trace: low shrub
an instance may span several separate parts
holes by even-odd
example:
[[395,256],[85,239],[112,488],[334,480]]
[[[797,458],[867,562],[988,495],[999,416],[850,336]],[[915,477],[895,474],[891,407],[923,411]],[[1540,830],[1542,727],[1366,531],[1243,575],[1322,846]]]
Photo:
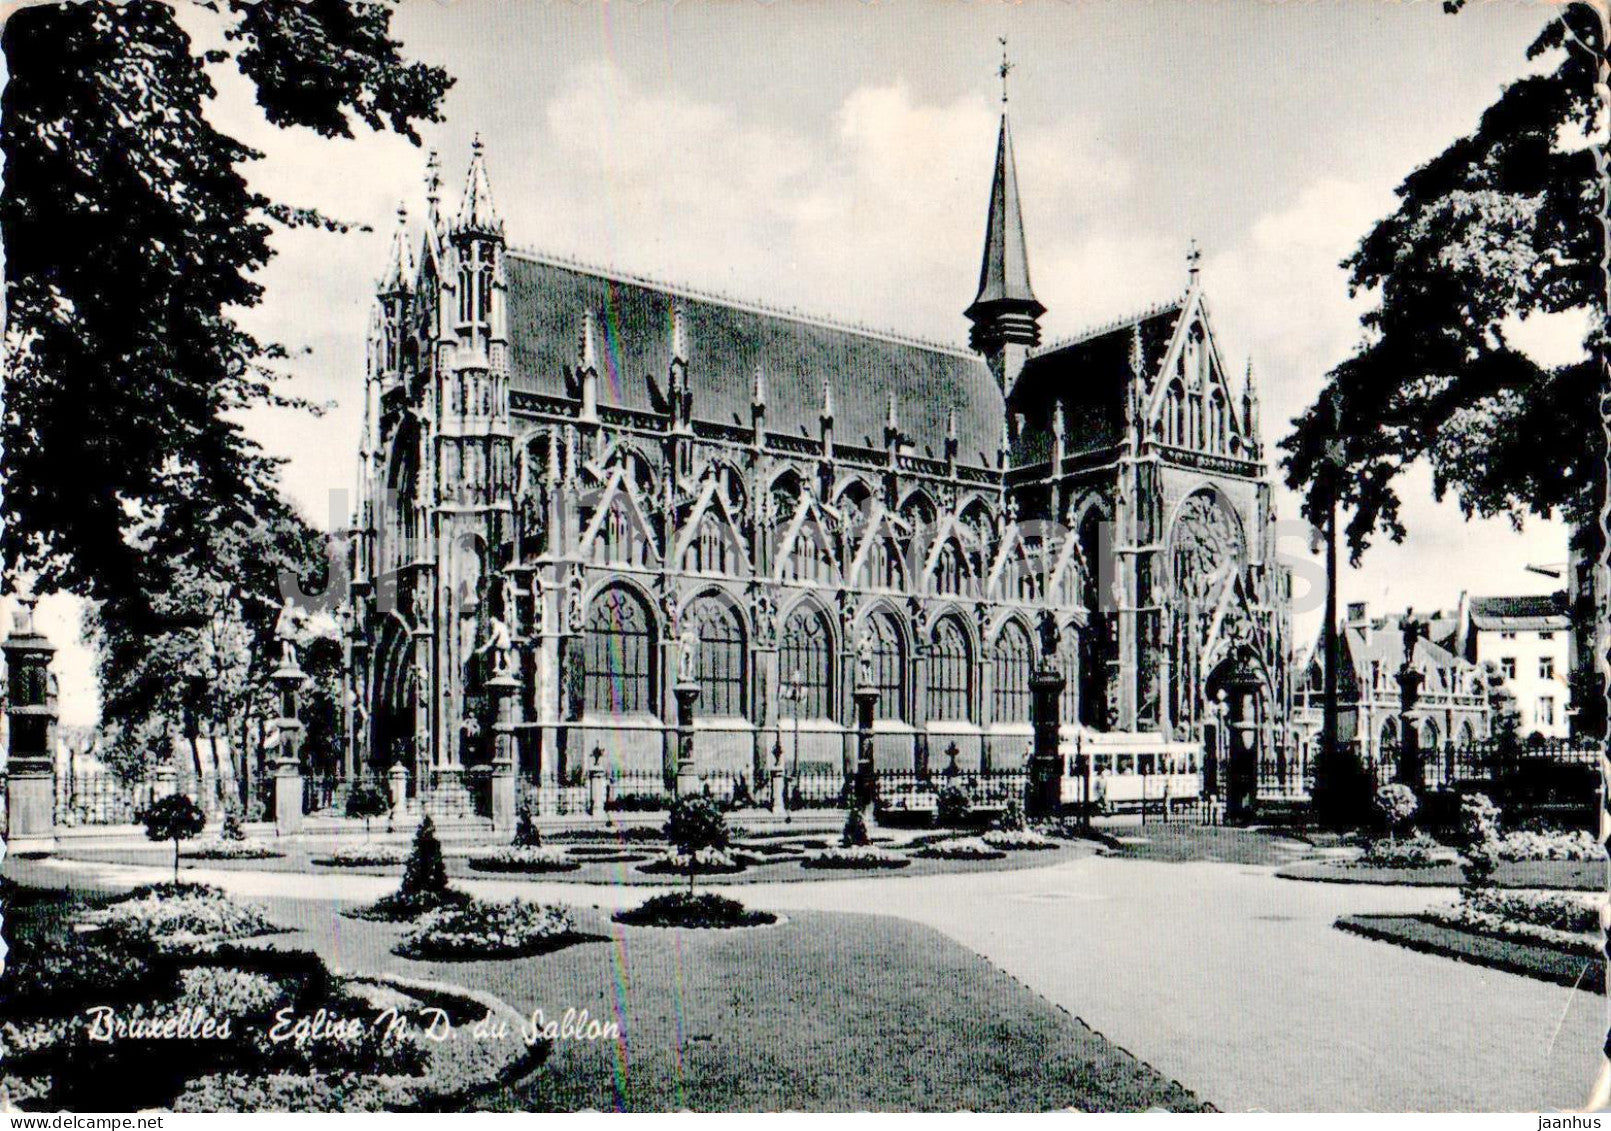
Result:
[[870,845],[860,845],[824,849],[806,856],[800,861],[803,867],[815,869],[892,869],[904,867],[910,863],[910,859],[900,853]]
[[139,888],[86,916],[86,922],[136,943],[144,943],[160,949],[191,949],[212,946],[225,941],[271,933],[281,930],[270,923],[259,906],[211,887],[195,884],[162,884]]
[[340,845],[325,855],[313,858],[313,863],[326,866],[343,867],[396,866],[404,863],[408,855],[407,850],[401,845],[372,844],[365,843],[354,845]]
[[997,822],[996,829],[1002,832],[1020,832],[1028,830],[1028,825],[1021,802],[1015,797],[1009,800],[1005,809]]
[[551,950],[572,940],[577,933],[568,909],[555,905],[542,905],[515,899],[506,902],[475,900],[429,913],[394,951],[401,956],[422,959],[462,959],[523,956]]
[[468,864],[474,870],[492,872],[527,872],[534,873],[571,871],[580,867],[580,860],[572,859],[563,848],[534,846],[509,846],[473,852],[468,856]]
[[222,835],[219,839],[199,842],[196,846],[181,853],[185,858],[209,860],[267,859],[283,857],[284,853],[268,844],[244,839],[232,839]]
[[851,806],[848,811],[841,837],[841,846],[847,848],[866,846],[870,844],[870,839],[863,810],[857,806]]
[[943,826],[956,827],[971,824],[973,820],[972,800],[966,791],[957,786],[949,785],[939,790],[937,800],[936,823]]
[[1543,946],[1582,957],[1595,958],[1601,957],[1598,904],[1579,896],[1559,893],[1503,892],[1483,888],[1465,890],[1460,901],[1451,907],[1436,908],[1424,914],[1426,919],[1482,935]]
[[988,846],[1009,851],[1038,850],[1048,850],[1057,847],[1056,841],[1038,832],[1025,828],[1016,830],[1002,829],[985,833],[981,838]]
[[1410,787],[1401,783],[1392,783],[1381,786],[1376,792],[1373,804],[1387,831],[1392,837],[1407,827],[1419,807],[1418,799]]
[[406,895],[400,892],[391,893],[364,907],[349,910],[344,913],[349,917],[368,921],[401,923],[414,921],[422,916],[446,908],[462,906],[471,902],[473,898],[467,893],[450,889],[444,893],[429,893]]
[[998,848],[993,847],[984,840],[979,838],[962,839],[943,841],[928,845],[919,850],[919,855],[931,858],[958,860],[991,860],[1005,858],[1006,852]]
[[738,901],[712,893],[695,894],[679,891],[655,896],[636,908],[616,912],[612,919],[623,924],[641,926],[721,929],[765,925],[776,922],[776,916],[770,913],[746,908]]
[[1434,840],[1422,834],[1403,839],[1381,838],[1371,841],[1366,848],[1360,860],[1362,864],[1378,868],[1405,869],[1428,867],[1437,862],[1433,852],[1439,847]]

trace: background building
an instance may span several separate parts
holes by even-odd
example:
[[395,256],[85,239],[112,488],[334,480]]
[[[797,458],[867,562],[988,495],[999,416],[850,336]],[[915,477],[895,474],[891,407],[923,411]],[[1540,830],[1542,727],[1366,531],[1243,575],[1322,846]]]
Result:
[[1546,738],[1567,738],[1570,732],[1570,678],[1573,654],[1573,633],[1564,592],[1550,595],[1506,597],[1462,597],[1461,649],[1464,656],[1480,666],[1491,662],[1498,668],[1506,688],[1514,695],[1519,716],[1518,732],[1523,738],[1538,734]]

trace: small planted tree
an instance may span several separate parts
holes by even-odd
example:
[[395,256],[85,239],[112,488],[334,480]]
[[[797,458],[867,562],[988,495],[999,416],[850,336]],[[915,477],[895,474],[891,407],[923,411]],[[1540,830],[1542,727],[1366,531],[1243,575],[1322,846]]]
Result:
[[536,825],[531,803],[528,797],[519,807],[512,844],[517,847],[541,847],[543,842],[540,831]]
[[427,904],[441,901],[450,891],[443,852],[431,818],[426,815],[417,830],[410,855],[406,863],[398,895],[404,900]]
[[1461,847],[1464,860],[1463,870],[1466,887],[1474,890],[1491,886],[1498,861],[1501,811],[1485,794],[1473,794],[1462,799],[1460,811],[1461,821]]
[[345,814],[348,818],[364,820],[366,841],[370,838],[371,822],[374,818],[387,815],[391,809],[390,800],[374,782],[362,781],[353,786],[347,797],[345,808]]
[[852,806],[848,812],[841,838],[842,847],[864,847],[871,843],[863,811],[859,806]]
[[1401,783],[1393,783],[1380,787],[1375,796],[1374,805],[1388,831],[1390,842],[1396,843],[1396,836],[1398,832],[1407,828],[1418,808],[1418,801],[1412,789]]
[[723,813],[715,801],[708,797],[697,796],[693,797],[680,797],[673,803],[665,830],[668,842],[688,860],[689,889],[692,894],[699,861],[699,853],[725,850],[729,843],[729,833]]
[[174,846],[174,883],[178,885],[180,842],[197,837],[206,827],[206,816],[196,803],[186,795],[177,793],[157,800],[139,814],[148,839],[156,842],[171,840]]

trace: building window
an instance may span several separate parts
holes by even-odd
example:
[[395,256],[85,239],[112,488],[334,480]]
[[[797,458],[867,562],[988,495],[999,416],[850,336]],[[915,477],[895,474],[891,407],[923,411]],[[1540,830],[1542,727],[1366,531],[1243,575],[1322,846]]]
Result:
[[1514,657],[1501,657],[1499,663],[1501,674],[1504,679],[1509,680],[1516,678],[1516,661]]
[[1030,720],[1030,694],[1029,683],[1032,661],[1032,649],[1028,633],[1016,622],[1009,621],[997,636],[992,655],[992,722],[1022,723]]
[[1539,678],[1545,680],[1552,680],[1555,676],[1555,662],[1554,657],[1547,656],[1539,658],[1538,669]]
[[696,680],[701,690],[696,709],[698,714],[708,716],[741,717],[745,715],[746,699],[746,650],[744,629],[733,609],[717,598],[705,597],[695,601],[684,615],[692,617],[698,640],[698,651],[695,659]]
[[1502,640],[1516,640],[1516,633],[1513,631],[1502,631],[1500,635]]
[[945,595],[962,595],[965,574],[961,552],[954,542],[949,541],[941,547],[935,570],[935,592]]
[[906,681],[906,658],[904,642],[892,617],[886,613],[877,613],[867,623],[872,635],[872,686],[880,693],[875,712],[876,719],[900,720],[905,718]]
[[971,688],[972,658],[968,640],[953,618],[939,620],[934,632],[928,667],[928,717],[933,720],[966,721],[971,720]]
[[1552,697],[1546,696],[1540,698],[1538,702],[1537,721],[1539,726],[1550,726],[1555,724],[1555,702]]
[[642,601],[629,590],[613,586],[600,593],[591,604],[584,628],[584,701],[589,712],[607,714],[653,712],[654,630],[650,613]]
[[871,588],[899,590],[906,588],[898,551],[888,538],[878,538],[869,551],[866,567],[866,585]]
[[1550,630],[1545,630],[1538,633],[1539,639],[1545,641],[1553,640],[1555,635],[1554,631]]
[[802,608],[793,612],[785,624],[780,645],[780,681],[796,685],[799,697],[794,705],[794,713],[796,718],[833,718],[832,681],[832,655],[828,625],[823,615],[814,609]]

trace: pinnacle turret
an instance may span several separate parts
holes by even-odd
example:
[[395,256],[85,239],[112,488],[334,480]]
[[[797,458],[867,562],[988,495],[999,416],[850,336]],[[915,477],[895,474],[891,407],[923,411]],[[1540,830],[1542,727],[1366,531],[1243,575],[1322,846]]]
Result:
[[472,157],[467,176],[467,180],[459,214],[455,223],[456,230],[463,232],[475,232],[488,235],[503,236],[503,223],[494,204],[485,162],[482,142],[478,134],[472,144]]

